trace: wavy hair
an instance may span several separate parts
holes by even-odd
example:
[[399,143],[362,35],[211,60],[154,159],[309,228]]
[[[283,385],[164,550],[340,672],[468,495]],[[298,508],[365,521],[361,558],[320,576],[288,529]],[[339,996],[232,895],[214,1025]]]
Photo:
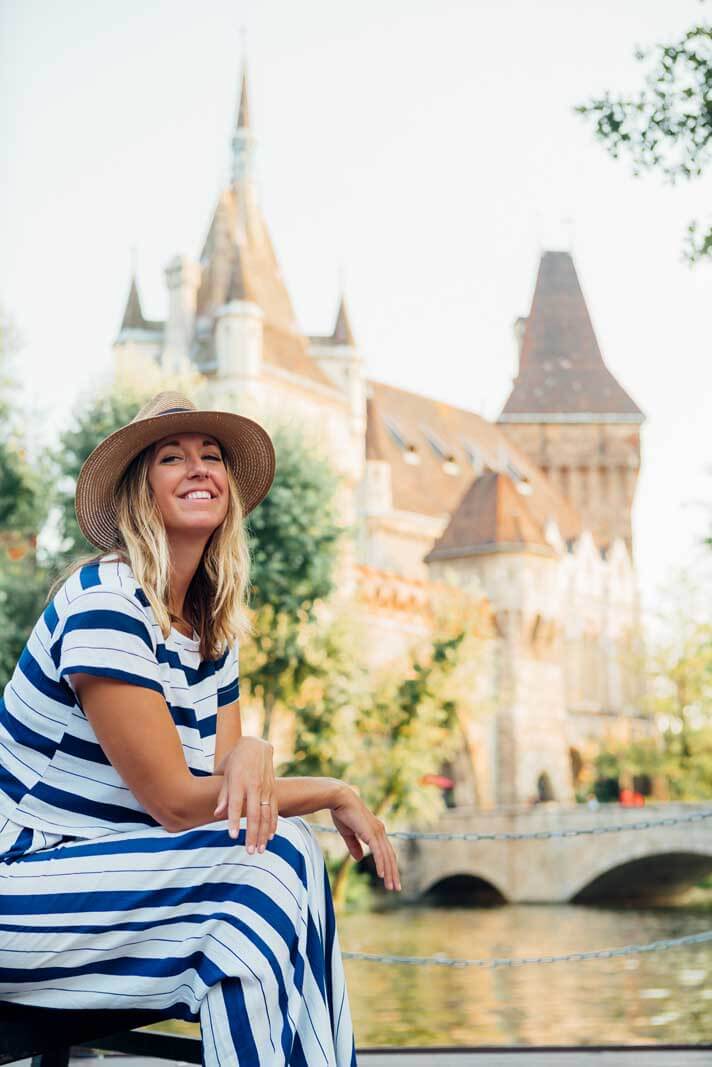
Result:
[[[252,632],[247,606],[250,569],[250,556],[243,510],[236,481],[227,463],[228,504],[226,516],[207,541],[201,560],[186,593],[184,610],[199,635],[201,659],[217,659],[234,640],[240,640]],[[132,460],[117,485],[116,494],[118,535],[114,546],[106,552],[75,562],[69,570],[69,575],[88,562],[97,562],[110,553],[129,565],[137,582],[147,599],[165,639],[172,628],[169,610],[171,587],[170,548],[163,519],[149,482],[149,468],[155,445],[150,445]]]

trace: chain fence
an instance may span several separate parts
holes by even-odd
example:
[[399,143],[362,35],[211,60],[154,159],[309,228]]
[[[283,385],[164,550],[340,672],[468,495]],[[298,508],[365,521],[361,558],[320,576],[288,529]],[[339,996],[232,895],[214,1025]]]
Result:
[[[498,840],[539,840],[557,838],[566,838],[587,835],[591,836],[633,830],[638,830],[694,822],[712,818],[712,807],[709,810],[661,818],[622,823],[605,826],[580,827],[561,830],[549,830],[513,832],[460,832],[387,831],[388,837],[406,840],[446,840],[469,841]],[[309,823],[314,831],[338,833],[337,827],[316,823]]]
[[543,964],[579,961],[593,959],[605,959],[652,952],[712,941],[712,929],[698,933],[677,938],[658,940],[644,944],[632,944],[616,948],[574,952],[566,954],[541,956],[470,959],[450,958],[442,952],[430,957],[403,956],[354,952],[342,952],[342,958],[348,959],[395,964],[420,965],[435,965],[451,967],[476,967],[483,968],[516,967],[534,964]]
[[[405,956],[342,951],[343,959],[416,966],[431,965],[455,967],[499,968],[613,958],[667,950],[712,941],[712,929],[698,933],[677,938],[661,939],[645,944],[633,944],[607,949],[574,952],[565,954],[524,957],[460,958],[450,958],[444,953],[423,957]],[[654,819],[641,820],[602,826],[578,827],[561,830],[546,830],[526,832],[461,832],[387,831],[387,836],[407,840],[446,840],[467,841],[500,840],[508,841],[537,840],[605,834],[691,823],[712,818],[712,808],[704,811]],[[311,822],[310,827],[315,831],[339,833],[336,827]]]

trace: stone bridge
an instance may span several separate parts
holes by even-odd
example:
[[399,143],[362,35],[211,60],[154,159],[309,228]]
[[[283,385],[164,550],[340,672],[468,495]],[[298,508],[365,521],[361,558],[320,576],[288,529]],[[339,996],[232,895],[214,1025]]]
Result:
[[[455,903],[481,903],[490,901],[562,903],[620,899],[646,901],[670,899],[712,872],[712,817],[665,826],[597,835],[518,841],[433,841],[392,839],[398,855],[402,886],[401,900],[415,902],[427,894]],[[710,811],[710,805],[682,804],[652,804],[638,809],[608,803],[593,811],[584,806],[566,807],[544,803],[529,809],[485,811],[467,808],[451,808],[427,832],[516,832],[559,831],[573,828],[617,825]],[[362,863],[372,862],[370,855]]]

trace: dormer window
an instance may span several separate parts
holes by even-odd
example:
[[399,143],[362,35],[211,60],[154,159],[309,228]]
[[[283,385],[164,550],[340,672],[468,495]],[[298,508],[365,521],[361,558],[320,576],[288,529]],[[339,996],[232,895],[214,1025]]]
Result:
[[416,446],[414,444],[407,441],[405,436],[396,423],[390,418],[384,417],[384,423],[388,432],[393,440],[402,452],[404,461],[412,465],[416,465],[421,462],[421,458]]
[[454,460],[454,456],[432,430],[425,426],[421,426],[421,429],[435,455],[443,461]]
[[421,425],[420,429],[428,442],[432,450],[437,457],[443,464],[443,471],[450,475],[459,475],[460,467],[455,455],[433,431],[428,426]]
[[486,460],[484,455],[478,447],[468,440],[463,440],[462,443],[465,454],[470,465],[478,477],[482,473],[486,464]]
[[512,481],[517,491],[523,495],[529,495],[533,492],[533,487],[528,477],[510,458],[506,450],[500,447],[498,454],[499,471],[509,477]]
[[409,447],[404,436],[396,424],[389,418],[384,418],[384,424],[391,437],[398,447],[404,451]]

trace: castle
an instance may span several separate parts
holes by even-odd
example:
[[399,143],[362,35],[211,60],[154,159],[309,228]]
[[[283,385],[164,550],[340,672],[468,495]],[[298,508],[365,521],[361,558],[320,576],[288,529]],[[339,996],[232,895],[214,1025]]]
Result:
[[214,406],[234,406],[245,412],[288,411],[317,432],[342,478],[341,513],[355,532],[346,563],[349,579],[368,620],[374,663],[396,655],[427,629],[428,590],[436,581],[453,583],[486,598],[494,629],[486,683],[493,700],[491,713],[468,728],[462,753],[452,764],[456,802],[486,807],[523,804],[533,798],[572,801],[577,763],[591,741],[613,731],[629,737],[644,732],[637,673],[631,658],[638,622],[637,585],[632,553],[631,512],[639,468],[642,413],[605,366],[569,252],[544,252],[528,317],[516,321],[520,363],[511,393],[496,423],[469,411],[367,378],[343,297],[330,336],[307,336],[300,330],[257,197],[247,83],[244,71],[232,143],[232,180],[220,194],[198,262],[179,256],[167,266],[168,312],[165,322],[145,319],[134,276],[114,350],[117,371],[147,360],[171,372],[193,367],[206,377]]

